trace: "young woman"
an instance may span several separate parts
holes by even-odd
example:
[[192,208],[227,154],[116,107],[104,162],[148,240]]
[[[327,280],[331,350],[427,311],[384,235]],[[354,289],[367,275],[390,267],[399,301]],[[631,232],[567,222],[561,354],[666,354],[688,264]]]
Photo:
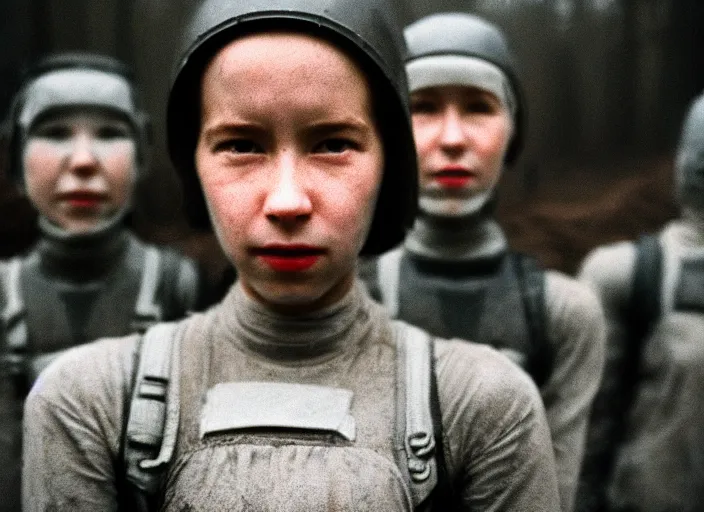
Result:
[[2,427],[2,439],[11,444],[1,451],[13,461],[2,465],[1,485],[10,487],[2,500],[5,506],[13,501],[10,496],[19,496],[19,484],[5,472],[20,473],[20,409],[25,396],[39,372],[60,352],[100,337],[130,334],[158,321],[178,319],[199,305],[200,276],[195,263],[172,250],[143,244],[130,232],[125,220],[131,209],[134,188],[146,172],[149,137],[147,119],[140,106],[130,72],[120,62],[108,57],[89,54],[58,54],[41,60],[30,72],[16,98],[10,118],[9,174],[38,212],[40,238],[28,253],[0,264],[0,337],[2,341],[3,387],[8,394],[3,412],[15,411]]
[[495,216],[496,190],[503,171],[517,160],[525,134],[522,122],[526,108],[508,42],[499,28],[477,16],[461,13],[438,13],[414,22],[404,30],[408,47],[406,66],[411,94],[412,122],[419,159],[420,213],[403,246],[380,257],[370,277],[370,289],[388,307],[393,316],[441,337],[465,339],[494,346],[520,364],[538,385],[545,406],[554,447],[562,510],[568,512],[573,509],[589,414],[602,372],[605,326],[599,303],[588,287],[560,273],[541,269],[534,260],[511,249]]
[[[425,332],[389,320],[355,279],[358,254],[378,254],[399,243],[412,220],[416,198],[416,165],[401,55],[402,41],[384,1],[311,3],[294,0],[226,2],[206,1],[195,17],[169,98],[168,135],[171,158],[183,177],[193,219],[211,223],[221,245],[237,269],[238,281],[218,307],[179,323],[158,325],[144,336],[105,340],[65,355],[43,374],[27,402],[24,506],[28,511],[60,507],[96,510],[137,507],[146,510],[423,510],[555,510],[559,508],[552,450],[541,400],[526,375],[490,348],[438,340],[433,346]],[[92,364],[79,378],[75,372]]]

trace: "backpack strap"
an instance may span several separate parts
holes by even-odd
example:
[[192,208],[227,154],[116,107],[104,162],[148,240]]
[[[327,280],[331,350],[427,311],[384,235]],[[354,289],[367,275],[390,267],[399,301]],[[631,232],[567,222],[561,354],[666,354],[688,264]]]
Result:
[[26,319],[26,309],[22,294],[21,283],[22,262],[21,258],[13,258],[7,262],[3,281],[6,304],[2,312],[2,323],[5,340],[5,364],[9,373],[16,378],[20,378],[26,374],[26,355],[28,344],[28,333]]
[[163,312],[161,307],[157,301],[157,293],[160,281],[162,262],[162,255],[157,247],[147,246],[145,250],[142,277],[139,291],[135,307],[132,325],[133,330],[140,332],[144,332],[148,327],[157,323],[162,319]]
[[131,396],[123,440],[122,455],[126,486],[133,495],[131,505],[141,512],[149,510],[148,504],[152,502],[161,485],[161,478],[172,458],[177,439],[180,410],[179,377],[179,366],[181,330],[179,323],[161,323],[149,328],[143,336],[139,350],[138,365]]
[[641,358],[647,336],[660,315],[660,305],[662,273],[662,249],[655,235],[643,235],[634,244],[635,256],[630,293],[625,304],[619,314],[625,329],[625,337],[616,339],[610,349],[611,355],[607,359],[601,386],[593,402],[591,422],[587,440],[587,449],[583,465],[578,500],[582,505],[581,510],[608,510],[607,492],[618,452],[626,435],[628,417],[636,395],[640,379]]
[[391,318],[396,318],[399,313],[399,289],[401,266],[401,261],[403,254],[403,248],[398,248],[381,255],[377,260],[377,275],[380,293],[382,302]]
[[631,353],[626,359],[635,363],[639,361],[644,340],[660,317],[661,306],[662,263],[663,257],[662,248],[656,235],[648,234],[640,237],[636,244],[636,259],[629,303],[626,308],[624,316],[630,333],[627,350]]
[[554,353],[547,336],[545,298],[545,273],[534,258],[520,253],[510,254],[518,280],[525,313],[532,353],[527,370],[539,388],[548,381],[554,367]]
[[397,343],[397,360],[399,377],[397,383],[397,432],[396,436],[399,466],[406,477],[415,510],[428,510],[429,500],[438,483],[439,472],[446,476],[444,465],[440,468],[437,461],[441,458],[444,464],[444,453],[438,458],[438,454],[443,448],[442,437],[438,438],[438,422],[440,426],[439,434],[442,436],[442,424],[439,420],[439,407],[433,407],[433,385],[437,389],[433,368],[433,342],[431,337],[424,331],[403,322],[393,322]]

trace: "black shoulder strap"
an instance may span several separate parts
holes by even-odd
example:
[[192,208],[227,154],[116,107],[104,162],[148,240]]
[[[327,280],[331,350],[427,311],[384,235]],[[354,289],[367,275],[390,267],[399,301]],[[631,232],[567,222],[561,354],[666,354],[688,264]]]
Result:
[[120,489],[128,495],[120,497],[121,511],[150,512],[161,485],[161,479],[172,458],[177,438],[180,409],[179,390],[179,346],[180,342],[179,323],[162,323],[149,328],[142,338],[136,363],[137,368],[129,405],[125,413],[127,419],[123,428],[120,466],[122,471]]
[[635,362],[639,361],[644,340],[659,318],[661,309],[662,256],[662,249],[656,235],[648,234],[640,237],[636,244],[636,257],[630,299],[625,312],[625,318],[630,335],[628,351],[631,355],[626,360]]
[[646,338],[660,315],[660,305],[662,273],[662,249],[656,236],[644,234],[635,244],[635,257],[630,292],[619,314],[624,325],[625,337],[614,340],[604,370],[601,386],[594,400],[578,496],[579,510],[607,510],[608,504],[607,492],[617,454],[626,434],[628,417],[635,398],[640,378],[641,360]]
[[622,382],[626,407],[624,411],[629,410],[633,402],[638,384],[643,350],[647,336],[660,317],[661,301],[662,261],[662,249],[656,235],[648,234],[640,237],[635,246],[636,250],[636,255],[630,299],[624,312],[624,317],[627,335],[624,348]]
[[430,394],[430,407],[434,431],[434,435],[436,448],[437,483],[430,498],[431,508],[431,512],[447,512],[455,510],[456,498],[451,478],[448,471],[444,448],[444,429],[442,421],[442,416],[434,354],[435,341],[431,337],[430,365],[431,371]]
[[554,354],[547,335],[547,329],[545,301],[545,272],[533,257],[518,253],[511,253],[522,296],[532,351],[532,355],[527,369],[539,388],[546,383],[552,372],[554,364]]

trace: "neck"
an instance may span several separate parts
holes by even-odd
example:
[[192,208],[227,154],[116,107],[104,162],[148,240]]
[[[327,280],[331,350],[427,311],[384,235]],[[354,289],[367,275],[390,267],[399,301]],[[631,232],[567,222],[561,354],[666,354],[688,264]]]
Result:
[[273,310],[254,298],[248,295],[238,281],[234,286],[223,304],[223,321],[229,329],[240,337],[248,349],[272,359],[293,361],[334,355],[346,346],[354,345],[362,340],[369,327],[368,303],[364,299],[364,294],[357,283],[335,303],[307,313],[291,314]]
[[405,246],[410,252],[427,259],[457,262],[494,258],[504,254],[507,249],[507,242],[502,230],[494,218],[488,213],[481,211],[472,215],[461,217],[440,217],[421,213],[417,219],[412,230],[406,239]]
[[37,247],[43,271],[51,276],[70,281],[79,282],[85,282],[99,279],[109,272],[127,247],[128,237],[127,232],[121,217],[117,217],[111,221],[90,232],[77,234],[68,232],[62,228],[52,223],[44,217],[39,217],[39,228],[42,236]]

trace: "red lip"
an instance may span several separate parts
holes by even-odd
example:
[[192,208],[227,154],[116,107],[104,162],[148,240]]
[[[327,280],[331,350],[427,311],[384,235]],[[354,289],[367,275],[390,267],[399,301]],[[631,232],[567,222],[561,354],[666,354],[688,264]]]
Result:
[[62,194],[59,199],[68,202],[73,208],[83,208],[87,209],[96,207],[105,200],[105,195],[92,192],[69,192],[71,193]]
[[448,166],[437,172],[433,173],[433,179],[442,186],[446,188],[463,188],[475,178],[475,176],[472,172],[465,168],[460,166]]
[[260,258],[275,271],[280,272],[298,272],[306,270],[312,267],[325,252],[321,247],[298,244],[273,244],[260,248],[254,249],[253,253]]

